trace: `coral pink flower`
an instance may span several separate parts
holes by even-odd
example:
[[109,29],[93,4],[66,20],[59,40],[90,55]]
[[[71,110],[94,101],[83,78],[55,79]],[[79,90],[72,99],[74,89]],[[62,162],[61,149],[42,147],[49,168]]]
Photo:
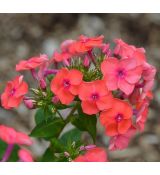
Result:
[[133,59],[127,59],[119,60],[115,58],[108,58],[104,60],[101,65],[101,69],[106,81],[106,84],[109,90],[117,90],[118,88],[122,91],[127,95],[131,94],[134,88],[136,83],[140,80],[142,72],[142,67],[136,65],[136,61]]
[[132,125],[132,127],[128,129],[128,130],[125,134],[121,134],[116,136],[111,137],[109,144],[109,150],[112,151],[118,150],[122,150],[128,147],[129,142],[131,138],[132,137],[136,134],[136,130]]
[[0,139],[7,143],[8,144],[15,144],[24,145],[28,145],[28,146],[32,144],[32,140],[25,134],[24,133],[15,131],[13,128],[2,125],[0,125]]
[[78,41],[72,43],[69,48],[69,52],[72,53],[83,53],[91,50],[95,47],[101,47],[104,37],[105,36],[100,35],[102,36],[94,37],[90,37],[90,38],[83,35],[80,36]]
[[120,39],[116,39],[115,42],[117,44],[115,50],[114,49],[114,54],[117,55],[121,56],[122,59],[128,58],[132,58],[136,60],[137,66],[142,65],[145,63],[146,59],[145,52],[144,48],[136,48],[135,46],[131,45],[129,45]]
[[51,90],[60,100],[62,104],[70,104],[73,100],[76,94],[77,95],[78,93],[78,89],[81,82],[82,82],[83,74],[79,71],[75,69],[69,70],[65,68],[62,68],[56,75],[53,79],[51,83]]
[[132,118],[132,109],[130,105],[126,102],[118,99],[114,99],[112,108],[106,111],[101,112],[100,117],[100,122],[106,129],[106,135],[113,136],[126,133],[129,128],[131,127],[132,121],[131,116]]
[[42,55],[35,57],[33,57],[28,60],[24,60],[19,62],[20,63],[16,65],[16,71],[31,70],[36,68],[40,66],[46,62],[48,61],[48,59],[47,55],[43,54]]
[[13,80],[8,82],[8,83],[6,87],[4,92],[3,92],[1,96],[2,106],[6,109],[15,108],[13,107],[18,107],[22,101],[24,96],[28,91],[28,87],[27,83],[23,81],[23,76],[18,76]]
[[79,92],[79,97],[82,101],[81,105],[82,105],[83,112],[90,115],[93,114],[95,114],[102,110],[105,110],[111,108],[112,103],[112,99],[113,99],[112,95],[108,90],[105,84],[105,81],[103,80],[94,80],[96,81],[88,82],[84,82],[80,85]]
[[30,151],[25,149],[21,149],[18,151],[18,155],[20,159],[20,161],[27,162],[33,162],[33,158]]
[[94,148],[90,150],[89,150],[83,155],[78,156],[74,161],[75,162],[105,162],[109,161],[107,159],[107,154],[105,150],[105,149],[99,147],[95,147],[97,148]]

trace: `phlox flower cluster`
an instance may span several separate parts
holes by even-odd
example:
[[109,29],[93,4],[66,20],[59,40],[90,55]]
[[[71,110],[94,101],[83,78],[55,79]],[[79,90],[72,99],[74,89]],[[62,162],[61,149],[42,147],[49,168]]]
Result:
[[[20,61],[16,66],[16,72],[30,71],[37,84],[37,89],[34,89],[23,80],[23,75],[19,75],[7,83],[6,87],[1,95],[1,105],[7,110],[18,107],[23,101],[27,108],[32,109],[38,108],[48,104],[54,106],[58,105],[71,106],[77,103],[80,104],[83,113],[87,115],[86,117],[92,117],[92,115],[96,115],[101,125],[104,129],[104,134],[110,138],[108,150],[112,151],[125,149],[128,145],[131,138],[138,132],[142,132],[144,129],[149,109],[149,104],[153,97],[152,90],[156,71],[155,67],[149,64],[147,60],[144,48],[138,48],[132,45],[127,44],[122,39],[114,39],[115,47],[111,49],[110,44],[104,42],[104,36],[92,37],[82,35],[76,40],[66,40],[60,45],[60,49],[54,52],[51,58],[44,54],[27,59],[29,60]],[[0,138],[9,144],[30,144],[29,138],[25,137],[21,134],[17,133],[11,128],[6,129],[2,124],[0,127]],[[88,150],[82,155],[77,156],[73,161],[82,161],[86,162],[93,161],[108,161],[107,155],[104,148],[95,147]],[[19,154],[22,160],[33,160],[27,150],[21,150]],[[29,86],[36,96],[27,96]],[[69,156],[66,152],[65,156]]]

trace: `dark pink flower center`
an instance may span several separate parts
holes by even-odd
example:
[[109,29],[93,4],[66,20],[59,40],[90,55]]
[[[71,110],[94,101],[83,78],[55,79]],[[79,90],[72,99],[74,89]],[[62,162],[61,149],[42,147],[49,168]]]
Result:
[[64,88],[69,88],[71,84],[70,85],[70,80],[66,79],[65,80],[64,78],[63,83]]
[[11,88],[10,95],[11,96],[13,96],[15,94],[16,90],[14,87],[12,90]]
[[97,93],[92,93],[91,95],[91,99],[95,101],[99,99],[99,94]]
[[117,72],[117,77],[120,78],[124,78],[125,76],[125,70],[123,69],[118,69]]
[[121,122],[123,119],[123,115],[121,114],[117,114],[115,117],[116,122]]

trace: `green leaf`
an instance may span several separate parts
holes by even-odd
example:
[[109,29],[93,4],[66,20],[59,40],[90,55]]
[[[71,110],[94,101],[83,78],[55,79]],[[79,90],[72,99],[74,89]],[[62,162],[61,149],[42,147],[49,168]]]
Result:
[[50,147],[48,148],[47,149],[44,154],[41,160],[43,162],[53,162],[54,160],[54,155]]
[[79,114],[74,115],[74,117],[72,119],[71,123],[75,126],[80,130],[83,131],[87,131],[91,136],[95,144],[96,138],[96,128],[97,120],[96,115],[88,115],[83,113],[81,109],[82,108],[79,108],[78,113]]
[[46,121],[51,118],[54,118],[55,116],[55,112],[53,112],[53,106],[49,106],[47,109],[39,108],[36,112],[35,116],[35,120],[36,124],[39,124],[45,120]]
[[[61,139],[54,138],[50,139],[51,144],[47,149],[44,154],[41,160],[41,161],[46,162],[68,162],[68,158],[65,157],[64,152],[68,152],[71,156],[71,157],[75,158],[80,153],[77,153],[77,147],[78,149],[81,144],[80,141],[81,140],[81,136],[82,132],[76,128],[75,128],[63,134],[60,138]],[[73,146],[72,142],[75,142],[75,145]]]
[[78,142],[82,139],[81,138],[82,133],[79,129],[76,128],[72,129],[65,133],[60,137],[60,140],[64,145],[68,145],[73,143],[74,142]]
[[44,121],[44,120],[35,127],[32,131],[30,135],[30,136],[40,138],[58,137],[58,136],[62,130],[64,128],[65,124],[63,120],[59,118],[53,118],[51,119],[50,119],[46,121]]
[[68,161],[64,156],[63,157],[61,153],[59,157],[56,157],[54,152],[53,151],[51,147],[50,147],[48,148],[47,149],[44,154],[41,160],[39,161],[44,162],[68,162]]
[[41,123],[44,119],[45,121],[45,117],[44,110],[41,108],[37,110],[35,116],[35,120],[36,124],[37,124]]
[[63,145],[62,141],[56,138],[53,138],[49,141],[51,142],[52,150],[55,152],[64,152],[65,150],[65,145]]

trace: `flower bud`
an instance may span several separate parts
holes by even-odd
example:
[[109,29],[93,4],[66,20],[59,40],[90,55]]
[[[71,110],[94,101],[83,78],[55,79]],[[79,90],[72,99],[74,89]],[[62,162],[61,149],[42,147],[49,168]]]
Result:
[[89,150],[90,150],[96,147],[96,145],[89,145],[85,146],[81,146],[79,149],[80,151]]
[[31,99],[25,99],[23,100],[25,105],[28,109],[34,109],[35,107],[35,101]]
[[60,101],[59,100],[58,96],[55,96],[52,98],[52,102],[55,104],[56,104]]
[[79,150],[82,151],[86,150],[85,149],[85,146],[80,146]]
[[90,61],[88,57],[89,56],[85,56],[84,61],[83,59],[83,64],[85,67],[89,67],[90,63]]
[[88,145],[84,147],[86,148],[84,149],[88,150],[92,149],[96,147],[96,145]]
[[40,79],[39,83],[41,88],[42,89],[46,89],[46,87],[47,85],[45,80],[44,79]]
[[64,66],[70,66],[70,64],[68,60],[66,59],[64,59],[63,62]]
[[67,158],[71,156],[70,155],[68,152],[64,152],[64,156]]

